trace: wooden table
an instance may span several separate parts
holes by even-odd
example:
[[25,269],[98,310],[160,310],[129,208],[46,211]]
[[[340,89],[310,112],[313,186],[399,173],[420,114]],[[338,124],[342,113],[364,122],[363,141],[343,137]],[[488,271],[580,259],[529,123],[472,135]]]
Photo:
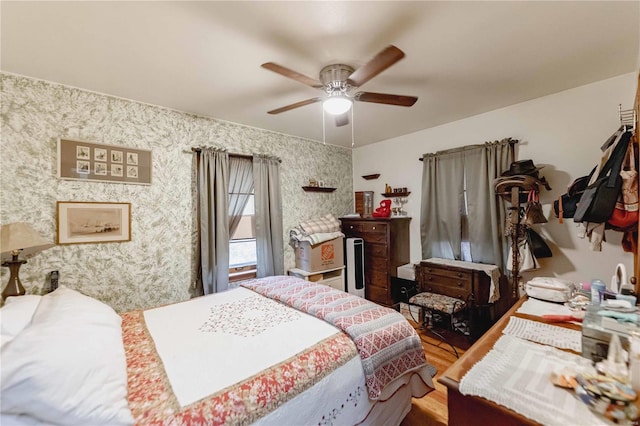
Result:
[[[517,301],[505,315],[501,318],[453,364],[443,374],[438,380],[447,387],[447,393],[449,424],[457,426],[474,425],[498,425],[502,426],[509,425],[537,425],[538,423],[496,403],[477,396],[463,395],[459,392],[459,383],[466,373],[490,351],[501,336],[503,330],[508,323],[511,316],[515,316],[540,322],[540,317],[514,313],[526,301],[526,296]],[[568,323],[556,325],[573,329],[581,329],[578,325]]]

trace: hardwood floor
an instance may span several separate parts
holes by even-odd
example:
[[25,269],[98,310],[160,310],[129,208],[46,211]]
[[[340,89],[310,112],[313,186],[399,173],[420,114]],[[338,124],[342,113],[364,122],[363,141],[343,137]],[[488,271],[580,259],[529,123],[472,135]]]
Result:
[[[447,398],[447,390],[445,386],[436,381],[444,371],[457,359],[453,350],[448,344],[443,342],[428,331],[419,329],[416,324],[413,324],[422,340],[427,360],[431,364],[437,368],[438,372],[434,378],[435,390],[431,392],[423,398],[414,398],[412,402],[412,409],[402,422],[400,426],[409,426],[448,425]],[[465,337],[451,333],[446,333],[446,337],[454,345],[460,357],[471,344]]]

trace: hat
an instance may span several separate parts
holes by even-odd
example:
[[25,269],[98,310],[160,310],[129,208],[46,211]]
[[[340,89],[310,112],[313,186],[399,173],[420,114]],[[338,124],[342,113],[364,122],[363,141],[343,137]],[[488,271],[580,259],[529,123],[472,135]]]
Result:
[[500,177],[494,180],[494,184],[496,193],[509,202],[511,202],[511,188],[518,187],[522,190],[519,201],[522,205],[527,202],[528,192],[533,190],[538,191],[539,187],[538,185],[543,183],[538,179],[529,175],[516,175],[514,176],[506,176]]
[[544,167],[542,166],[536,167],[531,159],[523,160],[512,162],[509,169],[501,174],[501,176],[529,175],[530,176],[538,177],[538,170]]

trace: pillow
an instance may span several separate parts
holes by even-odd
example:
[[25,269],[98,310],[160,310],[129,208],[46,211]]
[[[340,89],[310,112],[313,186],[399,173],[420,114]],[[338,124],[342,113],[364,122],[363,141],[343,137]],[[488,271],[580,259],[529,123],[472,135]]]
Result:
[[47,423],[76,425],[83,424],[99,425],[103,424],[114,425],[132,424],[133,420],[126,400],[127,388],[126,363],[121,331],[121,318],[107,305],[61,285],[57,290],[42,297],[30,324],[19,335],[2,347],[0,354],[2,358],[0,400],[3,414],[15,414],[26,415]]
[[31,323],[32,318],[40,302],[42,296],[38,295],[24,295],[20,296],[10,297],[6,299],[5,304],[0,310],[0,332],[2,339],[1,345],[3,345],[12,339]]

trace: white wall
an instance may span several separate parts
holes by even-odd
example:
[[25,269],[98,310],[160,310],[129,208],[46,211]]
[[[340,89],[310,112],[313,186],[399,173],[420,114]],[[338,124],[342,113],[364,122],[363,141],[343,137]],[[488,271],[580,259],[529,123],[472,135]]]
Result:
[[[536,165],[545,165],[540,174],[550,182],[553,191],[542,190],[541,197],[549,223],[535,226],[547,240],[553,252],[553,258],[540,259],[541,269],[534,273],[541,276],[559,276],[579,282],[598,277],[609,281],[618,262],[624,263],[630,274],[633,270],[633,256],[621,249],[621,233],[607,230],[601,253],[590,250],[588,241],[577,237],[576,226],[570,218],[560,225],[551,209],[553,200],[566,191],[567,186],[576,178],[587,174],[600,157],[600,145],[618,128],[618,105],[632,109],[637,80],[636,73],[630,73],[429,129],[355,149],[353,155],[354,191],[374,190],[375,194],[374,206],[380,202],[385,183],[393,187],[407,187],[412,192],[405,207],[411,217],[411,261],[421,260],[421,250],[419,224],[422,163],[419,159],[423,154],[449,148],[498,140],[508,137],[520,140],[517,150],[517,159],[533,159]],[[380,179],[367,181],[360,176],[380,172]],[[532,273],[524,273],[524,279],[530,277]]]

